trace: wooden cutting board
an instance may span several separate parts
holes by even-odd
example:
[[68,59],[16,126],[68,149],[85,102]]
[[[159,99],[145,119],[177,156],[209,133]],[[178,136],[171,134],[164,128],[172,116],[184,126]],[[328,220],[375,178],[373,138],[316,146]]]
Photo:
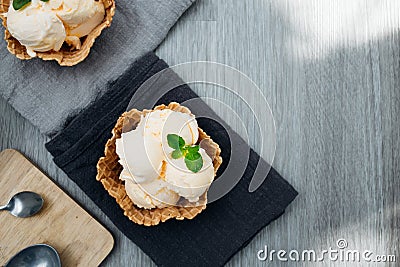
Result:
[[28,246],[39,243],[45,243],[54,247],[60,254],[62,266],[98,266],[111,251],[114,243],[112,235],[53,182],[39,170],[21,154],[14,150],[6,150],[0,153],[0,204],[4,204],[16,193],[22,191],[33,191],[41,194],[44,199],[43,209],[35,216],[28,218],[17,218],[5,211],[0,212],[0,266],[4,265],[15,253]]

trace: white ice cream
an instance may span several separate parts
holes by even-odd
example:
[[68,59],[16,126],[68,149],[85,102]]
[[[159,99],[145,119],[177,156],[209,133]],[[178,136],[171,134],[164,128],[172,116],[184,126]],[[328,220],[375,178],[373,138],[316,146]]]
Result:
[[66,37],[66,32],[62,21],[53,13],[44,11],[41,7],[43,2],[37,0],[33,0],[32,3],[17,11],[13,7],[11,3],[7,15],[7,27],[12,36],[17,39],[20,43],[26,47],[29,55],[32,56],[36,56],[34,51],[43,52],[51,50],[59,51]]
[[105,14],[105,10],[102,1],[88,0],[49,0],[49,5],[46,6],[47,9],[51,9],[51,11],[56,13],[59,18],[63,21],[66,26],[67,34],[69,36],[73,36],[82,37],[88,35],[95,27],[101,23],[103,19]]
[[135,130],[122,134],[121,138],[116,140],[116,151],[120,159],[121,165],[132,175],[135,182],[138,183],[150,182],[158,178],[161,170],[163,158],[164,160],[162,147],[159,141],[149,134],[145,135],[144,129],[145,125],[143,118]]
[[184,162],[184,158],[174,159],[169,159],[166,168],[165,180],[168,184],[168,188],[174,191],[191,202],[197,202],[202,194],[204,194],[211,184],[214,178],[214,168],[212,163],[212,159],[208,156],[204,149],[200,148],[199,151],[202,157],[203,161],[203,167],[199,172],[195,173],[188,170]]
[[[124,168],[119,178],[125,181],[126,190],[128,195],[137,206],[145,208],[163,207],[162,202],[170,204],[175,204],[178,200],[180,196],[187,198],[190,202],[197,202],[202,194],[207,190],[214,178],[214,170],[211,159],[202,148],[199,150],[203,159],[203,168],[198,173],[194,173],[187,168],[183,157],[174,161],[171,157],[172,149],[168,146],[167,137],[168,134],[177,134],[185,140],[186,145],[192,145],[196,143],[199,137],[197,121],[193,115],[173,111],[166,109],[151,112],[142,118],[136,129],[121,135],[121,138],[116,140],[116,151]],[[165,165],[165,174],[162,178],[163,162]]]
[[195,144],[198,140],[199,136],[198,129],[198,125],[195,116],[184,113],[178,112],[174,112],[168,109],[162,111],[168,114],[168,116],[165,121],[164,125],[162,129],[162,142],[164,153],[168,154],[172,152],[173,149],[168,146],[167,137],[168,134],[176,134],[182,137],[185,141],[185,145],[191,145]]
[[145,117],[146,122],[146,126],[145,130],[151,133],[158,140],[162,140],[164,148],[168,148],[167,141],[167,134],[178,134],[184,139],[186,144],[195,144],[197,141],[199,136],[198,133],[198,126],[194,116],[189,114],[179,112],[175,112],[168,109],[154,111],[149,114]]
[[135,204],[140,208],[150,209],[155,208],[162,208],[173,205],[177,203],[179,199],[179,195],[166,187],[166,183],[161,179],[157,179],[149,183],[137,184],[130,179],[127,180],[125,180],[125,189],[128,195]]
[[78,50],[81,45],[79,38],[88,35],[95,27],[101,23],[104,17],[105,13],[104,7],[102,1],[88,0],[49,0],[47,3],[39,0],[33,0],[20,10],[15,10],[11,4],[6,15],[7,19],[7,28],[13,37],[26,47],[29,55],[34,57],[36,52],[44,52],[52,50],[59,51],[64,41]]
[[117,153],[120,158],[121,165],[128,169],[132,174],[136,183],[150,182],[159,177],[162,163],[166,156],[171,151],[167,143],[167,135],[170,133],[182,134],[182,137],[190,144],[197,141],[198,137],[197,123],[194,119],[194,117],[184,113],[176,112],[167,109],[160,111],[155,111],[142,118],[136,129],[132,131],[122,134],[121,138],[116,141]]

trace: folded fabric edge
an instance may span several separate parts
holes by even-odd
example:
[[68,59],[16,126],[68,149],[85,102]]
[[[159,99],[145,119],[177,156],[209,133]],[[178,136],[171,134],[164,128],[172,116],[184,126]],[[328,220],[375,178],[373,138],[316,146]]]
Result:
[[[106,109],[109,98],[107,95],[112,95],[110,92],[102,97],[95,103],[90,106],[74,117],[69,119],[63,130],[59,131],[56,135],[52,136],[50,141],[45,144],[47,150],[55,157],[67,150],[78,141],[76,138],[72,140],[73,133],[80,132],[82,133],[90,130],[91,124],[86,121],[88,117],[84,118],[86,122],[82,121],[82,117],[81,114],[93,113],[96,108],[96,112],[100,112],[102,106]],[[160,60],[158,56],[151,52],[150,52],[133,63],[126,73],[121,76],[115,81],[110,82],[107,86],[111,88],[115,86],[115,84],[122,83],[129,77],[133,80],[148,72],[148,70]],[[121,93],[125,93],[121,89],[121,92],[115,92],[115,96]],[[76,135],[77,139],[80,135]],[[135,83],[140,83],[140,80]],[[107,112],[105,109],[103,112]]]

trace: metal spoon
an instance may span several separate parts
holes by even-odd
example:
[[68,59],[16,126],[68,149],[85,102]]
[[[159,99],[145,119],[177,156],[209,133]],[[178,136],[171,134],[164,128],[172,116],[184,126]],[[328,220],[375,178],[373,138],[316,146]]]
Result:
[[52,247],[48,245],[44,244],[38,244],[26,248],[22,250],[12,257],[4,267],[61,267],[61,263],[60,258],[56,250]]
[[39,194],[32,192],[25,191],[16,194],[10,199],[7,205],[0,207],[0,210],[7,210],[14,216],[23,218],[31,216],[39,212],[42,207],[44,202],[42,198]]

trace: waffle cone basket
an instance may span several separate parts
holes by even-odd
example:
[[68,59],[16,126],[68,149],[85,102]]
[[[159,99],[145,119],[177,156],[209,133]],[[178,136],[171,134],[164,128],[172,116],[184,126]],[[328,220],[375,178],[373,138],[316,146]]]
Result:
[[[102,22],[87,35],[81,39],[81,46],[79,50],[77,49],[71,50],[70,47],[65,45],[58,51],[36,52],[37,56],[38,57],[44,60],[56,60],[60,66],[72,66],[77,64],[84,60],[88,55],[97,37],[101,34],[102,30],[110,26],[115,10],[115,0],[98,0],[103,2],[105,10],[105,16]],[[7,29],[7,18],[2,14],[7,12],[10,4],[10,0],[0,0],[0,17],[2,18],[5,29],[5,38],[8,50],[18,58],[24,60],[32,59],[28,54],[25,47],[19,43],[19,41],[14,38]]]
[[[195,205],[181,199],[177,206],[171,206],[163,208],[146,209],[138,208],[134,204],[125,191],[124,181],[118,179],[123,168],[119,163],[119,158],[116,152],[116,139],[120,138],[122,133],[135,129],[142,116],[152,111],[150,110],[139,111],[135,109],[124,113],[118,120],[112,131],[112,136],[105,145],[105,156],[99,159],[97,166],[97,175],[96,179],[102,183],[104,187],[124,211],[124,215],[128,217],[132,222],[142,225],[149,226],[153,226],[173,218],[179,220],[188,219],[192,219],[206,208],[207,198],[207,192],[200,197],[200,203]],[[221,151],[219,147],[204,131],[199,128],[199,142],[202,141],[202,146],[207,152],[207,154],[212,156],[213,162],[215,175],[222,162],[220,155]],[[155,107],[154,110],[170,109],[174,111],[191,114],[188,108],[181,106],[177,103],[170,103],[168,106],[162,105]]]

